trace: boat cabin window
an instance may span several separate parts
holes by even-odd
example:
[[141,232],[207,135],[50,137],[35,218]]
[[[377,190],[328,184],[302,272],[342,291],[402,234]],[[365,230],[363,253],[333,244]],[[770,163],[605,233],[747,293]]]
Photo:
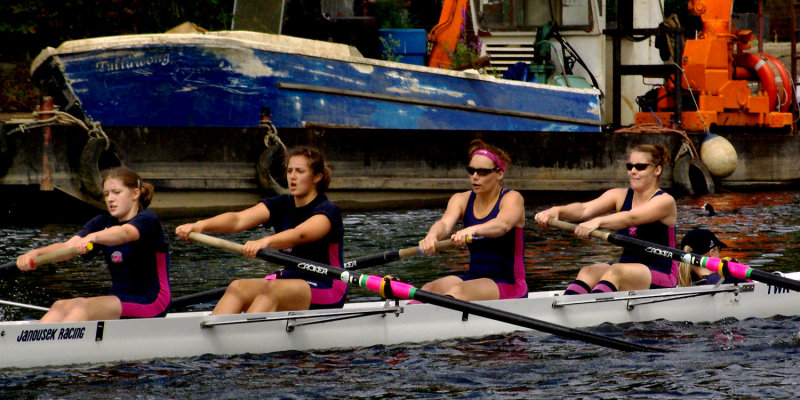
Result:
[[478,15],[477,21],[482,29],[488,31],[511,31],[530,30],[543,26],[548,22],[553,21],[562,28],[583,29],[591,28],[592,23],[591,0],[472,0],[474,9]]

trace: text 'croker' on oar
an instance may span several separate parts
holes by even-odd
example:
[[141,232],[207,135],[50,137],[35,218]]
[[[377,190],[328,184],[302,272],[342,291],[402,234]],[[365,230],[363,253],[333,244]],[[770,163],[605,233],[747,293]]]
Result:
[[[631,237],[596,229],[589,234],[593,237],[604,240],[610,243],[645,253],[686,263],[703,267],[717,273],[724,278],[731,277],[742,279],[748,279],[791,290],[800,291],[800,281],[775,274],[755,269],[747,265],[714,257],[708,257],[665,246],[652,243]],[[548,222],[549,225],[566,231],[574,232],[576,225],[571,223],[551,218]]]
[[[467,313],[502,322],[548,333],[562,337],[581,341],[624,351],[667,352],[668,350],[633,343],[563,326],[471,302],[465,301],[419,289],[406,283],[376,276],[368,275],[311,261],[269,250],[260,250],[257,254],[259,258],[291,268],[322,276],[340,280],[380,294],[385,298],[411,299]],[[242,245],[202,234],[190,233],[189,239],[211,246],[226,249],[240,253]]]
[[[37,256],[30,260],[30,266],[34,268],[43,265],[54,263],[64,259],[67,259],[73,257],[78,254],[76,249],[72,247],[68,247]],[[19,271],[16,264],[16,260],[2,265],[0,265],[0,276],[6,277],[14,275]],[[93,246],[91,242],[87,246],[87,250],[92,250]]]
[[[344,263],[345,269],[352,270],[356,270],[381,265],[401,259],[421,254],[419,247],[409,247],[407,248],[390,250],[385,252],[362,256]],[[173,299],[170,304],[170,309],[176,309],[190,305],[202,303],[219,299],[224,293],[227,288],[223,287],[186,295]],[[438,252],[456,247],[455,243],[448,239],[436,242],[435,247]],[[240,250],[233,250],[239,252]]]

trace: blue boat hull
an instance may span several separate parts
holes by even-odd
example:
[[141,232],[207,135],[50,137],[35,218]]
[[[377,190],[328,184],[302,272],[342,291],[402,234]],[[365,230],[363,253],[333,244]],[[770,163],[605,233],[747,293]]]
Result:
[[310,125],[362,129],[512,131],[542,132],[565,131],[600,132],[599,91],[570,89],[477,76],[470,74],[355,57],[332,58],[274,47],[255,46],[252,42],[232,39],[203,42],[204,35],[195,35],[197,40],[172,40],[166,35],[143,35],[154,39],[135,45],[115,45],[73,52],[56,53],[35,72],[35,79],[61,73],[86,117],[105,126],[192,127],[258,127],[261,113],[268,112],[277,129],[303,128]]

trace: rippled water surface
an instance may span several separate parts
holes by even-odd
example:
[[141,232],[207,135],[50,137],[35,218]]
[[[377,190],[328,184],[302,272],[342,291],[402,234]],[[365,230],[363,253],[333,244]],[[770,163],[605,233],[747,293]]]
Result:
[[[800,390],[800,317],[693,324],[660,321],[638,324],[604,325],[590,330],[601,334],[673,349],[669,354],[629,354],[532,332],[479,339],[327,351],[160,360],[133,363],[13,370],[0,370],[0,397],[5,398],[300,398],[566,398],[796,398]],[[770,192],[750,194],[722,194],[679,199],[679,237],[693,226],[711,226],[730,247],[725,253],[757,268],[772,271],[800,271],[800,192]],[[527,208],[526,247],[527,278],[530,290],[562,289],[585,264],[618,258],[619,249],[607,243],[576,238],[562,232],[533,226],[532,214],[551,204],[529,199]],[[11,280],[0,280],[0,299],[45,306],[63,297],[104,294],[109,285],[108,274],[100,258],[54,264]],[[415,244],[442,212],[442,208],[346,213],[346,259]],[[234,278],[259,276],[277,267],[195,244],[172,240],[172,284],[175,297],[224,286]],[[433,257],[414,257],[365,271],[374,275],[391,274],[416,285],[466,267],[469,256],[461,249]],[[8,262],[28,249],[68,238],[81,227],[79,222],[19,227],[0,224],[0,263]],[[36,318],[42,315],[34,310],[0,306],[0,320]],[[349,301],[373,300],[377,297],[361,289],[352,289]],[[705,201],[713,204],[719,214],[710,218],[700,210]],[[256,236],[256,231],[226,236],[240,242]],[[185,220],[164,220],[168,233]],[[213,304],[203,304],[191,309],[210,309]]]

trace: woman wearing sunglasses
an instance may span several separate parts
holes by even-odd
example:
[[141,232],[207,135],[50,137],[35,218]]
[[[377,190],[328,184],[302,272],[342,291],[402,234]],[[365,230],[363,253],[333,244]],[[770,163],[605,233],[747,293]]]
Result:
[[[574,221],[586,221],[576,226],[575,234],[586,239],[593,230],[600,228],[615,230],[619,234],[670,247],[675,247],[676,241],[675,228],[677,217],[677,211],[674,198],[660,189],[658,185],[664,166],[669,160],[669,152],[663,145],[638,145],[629,153],[626,169],[630,184],[630,188],[616,188],[607,191],[597,198],[587,202],[557,206],[535,214],[535,221],[545,228],[550,218],[563,219]],[[600,263],[582,268],[577,277],[566,289],[565,295],[671,287],[675,287],[678,279],[678,262],[654,255],[644,255],[625,248],[618,263]]]
[[[470,251],[469,271],[462,275],[450,275],[425,284],[422,289],[468,301],[527,297],[527,285],[525,279],[523,229],[525,218],[523,197],[517,191],[502,188],[501,183],[510,160],[505,151],[477,139],[472,141],[469,153],[469,163],[466,169],[471,183],[472,190],[453,194],[442,217],[431,226],[426,237],[418,243],[423,254],[435,254],[434,242],[448,237],[460,246],[467,245]],[[463,223],[463,229],[451,233],[460,219]],[[481,238],[470,241],[469,238]]]

